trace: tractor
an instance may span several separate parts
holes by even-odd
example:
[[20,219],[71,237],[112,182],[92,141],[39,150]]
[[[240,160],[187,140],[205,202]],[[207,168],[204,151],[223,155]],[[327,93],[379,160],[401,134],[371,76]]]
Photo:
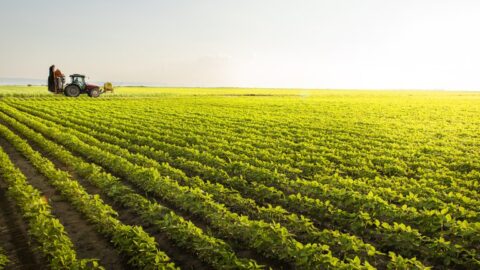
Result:
[[56,94],[62,93],[66,96],[72,97],[76,97],[84,93],[91,97],[98,97],[102,94],[106,92],[113,92],[112,84],[108,82],[104,84],[103,89],[96,85],[87,83],[85,81],[85,76],[80,74],[73,74],[69,76],[71,80],[70,83],[65,85],[64,77],[59,77],[55,78],[51,68],[48,80],[48,90]]

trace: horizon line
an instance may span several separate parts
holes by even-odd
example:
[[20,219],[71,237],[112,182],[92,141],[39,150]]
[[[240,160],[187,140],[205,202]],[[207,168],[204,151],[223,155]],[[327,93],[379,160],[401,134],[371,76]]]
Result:
[[[480,89],[466,89],[432,88],[380,88],[376,87],[372,88],[361,88],[329,87],[268,87],[246,86],[184,86],[178,85],[162,86],[161,83],[139,82],[128,82],[110,81],[114,86],[121,87],[142,87],[175,88],[193,88],[228,89],[261,89],[270,90],[274,89],[285,90],[337,90],[374,91],[434,91],[469,92],[480,92]],[[45,81],[47,80],[32,78],[10,77],[0,77],[0,86],[47,86],[47,84],[38,84],[38,81]],[[22,83],[10,82],[2,82],[2,80],[9,80],[13,81],[16,80],[37,81],[29,83],[27,82]],[[92,81],[92,83],[103,83],[108,81]]]
[[[407,91],[420,92],[424,91],[435,92],[480,92],[480,89],[475,89],[470,90],[466,89],[445,89],[423,88],[413,89],[415,88],[302,88],[280,87],[252,87],[230,86],[171,86],[149,85],[119,85],[115,87],[134,88],[134,87],[145,88],[171,88],[204,89],[241,89],[264,90],[295,90],[318,91],[393,91],[402,91],[409,92]],[[19,87],[31,87],[36,86],[47,87],[46,84],[0,84],[0,88],[10,86]]]

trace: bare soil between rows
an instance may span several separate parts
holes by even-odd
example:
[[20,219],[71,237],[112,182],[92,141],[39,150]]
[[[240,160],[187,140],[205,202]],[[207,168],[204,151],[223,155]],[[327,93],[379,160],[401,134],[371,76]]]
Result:
[[[4,139],[0,137],[0,145],[9,156],[11,160],[20,171],[27,177],[28,183],[41,191],[43,195],[47,197],[49,203],[52,207],[52,214],[59,219],[65,228],[68,235],[74,244],[78,258],[94,258],[99,259],[100,264],[107,269],[128,269],[125,259],[118,253],[105,237],[101,235],[95,230],[94,225],[88,223],[85,218],[70,205],[53,187],[48,184],[48,180],[33,167],[28,160],[24,157],[12,146]],[[24,255],[22,250],[21,256],[31,256],[25,251]],[[37,267],[31,269],[42,269]]]
[[7,185],[0,179],[0,247],[5,251],[10,262],[7,266],[7,269],[14,269],[39,270],[46,269],[46,263],[40,255],[35,249],[36,248],[27,233],[28,227],[21,215],[20,215],[19,210],[15,203],[7,197]]
[[[90,194],[98,194],[104,202],[112,207],[116,211],[119,213],[118,219],[127,225],[138,226],[144,225],[139,220],[138,215],[131,210],[125,208],[100,192],[101,190],[80,178],[68,165],[61,162],[44,151],[34,143],[29,141],[30,146],[52,162],[56,168],[68,172],[74,180],[78,181],[85,189]],[[144,230],[156,239],[157,244],[159,244],[159,249],[167,253],[171,259],[175,262],[175,264],[183,269],[194,269],[205,270],[211,268],[207,266],[196,257],[184,250],[173,246],[166,236],[149,226],[143,226]],[[120,258],[120,264],[115,265],[113,261],[100,260],[100,263],[108,269],[129,269],[125,259]],[[10,157],[15,164],[18,162],[17,158],[31,166],[27,160],[17,152],[18,156]],[[44,177],[32,167],[33,171],[28,174],[32,177]],[[61,195],[53,193],[57,196],[56,202],[69,205],[68,202],[61,202],[58,200],[62,200]],[[0,145],[6,144],[8,147],[13,148],[0,137]],[[47,195],[49,199],[50,204],[52,204],[52,197]],[[82,254],[81,253],[76,246],[78,256]],[[87,258],[99,258],[98,254],[97,257],[93,256]],[[70,223],[75,222],[73,219],[67,222]],[[73,236],[69,235],[75,243]],[[109,254],[105,254],[105,260]],[[24,139],[20,134],[16,134]],[[62,224],[66,226],[63,221],[62,219]],[[10,154],[6,149],[5,151]],[[16,151],[14,148],[12,151]]]
[[[156,239],[160,249],[166,252],[172,259],[175,263],[183,269],[211,269],[206,265],[188,251],[175,247],[168,238],[156,229],[149,226],[143,226],[146,231]],[[119,219],[126,224],[131,225],[142,225],[136,213],[130,209],[126,209],[106,196],[103,196],[99,190],[95,187],[78,177],[69,166],[60,162],[43,151],[39,147],[30,141],[29,143],[32,147],[53,162],[57,168],[69,172],[75,180],[79,181],[86,190],[91,194],[99,194],[104,201],[111,206],[119,213]],[[254,259],[261,264],[270,266],[279,269],[290,269],[291,265],[285,265],[277,261],[267,258],[260,254],[254,251],[244,247],[242,243],[237,243],[236,241],[229,240],[225,241],[230,244],[239,257]],[[163,200],[157,198],[156,201],[170,208],[186,219],[191,221],[205,231],[209,231],[216,235],[204,221],[201,217],[189,214],[168,203]],[[141,194],[146,194],[126,181],[121,181],[126,184]],[[108,173],[113,173],[107,169],[105,169]],[[22,137],[19,133],[18,135]]]

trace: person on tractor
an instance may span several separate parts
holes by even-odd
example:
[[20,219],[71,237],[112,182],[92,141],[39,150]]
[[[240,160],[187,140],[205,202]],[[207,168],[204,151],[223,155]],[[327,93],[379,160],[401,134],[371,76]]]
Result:
[[55,81],[56,85],[57,92],[63,91],[63,85],[65,80],[65,76],[64,75],[59,69],[55,69],[54,74]]

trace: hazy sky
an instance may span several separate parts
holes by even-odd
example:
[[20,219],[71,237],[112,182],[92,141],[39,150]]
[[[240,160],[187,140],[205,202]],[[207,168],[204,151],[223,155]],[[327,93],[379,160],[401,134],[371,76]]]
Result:
[[356,88],[480,89],[480,1],[474,0],[294,0],[173,0],[169,1],[151,0],[128,1],[118,0],[50,1],[0,0],[0,77],[46,78],[49,65],[54,63],[66,74],[85,73],[93,80],[155,83],[167,86],[212,86]]

